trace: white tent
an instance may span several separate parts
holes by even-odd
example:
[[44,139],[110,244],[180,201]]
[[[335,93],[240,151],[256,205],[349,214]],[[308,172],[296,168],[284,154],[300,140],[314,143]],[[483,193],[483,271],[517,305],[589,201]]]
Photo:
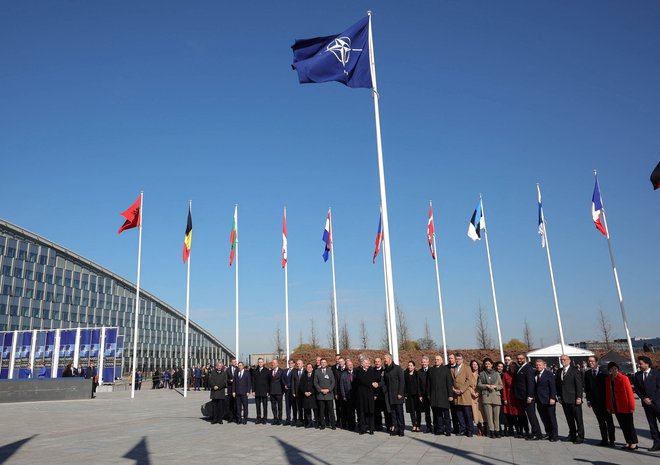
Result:
[[[530,359],[539,358],[557,358],[562,355],[561,344],[556,344],[554,345],[539,349],[527,353],[527,357]],[[584,358],[595,355],[594,353],[587,350],[574,347],[566,344],[564,347],[566,355],[573,358]]]

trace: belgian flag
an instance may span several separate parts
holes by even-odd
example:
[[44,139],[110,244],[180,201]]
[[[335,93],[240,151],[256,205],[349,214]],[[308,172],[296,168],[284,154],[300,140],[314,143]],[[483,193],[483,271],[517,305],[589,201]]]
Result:
[[189,205],[188,217],[187,222],[187,226],[185,232],[184,242],[183,247],[183,261],[185,265],[189,257],[191,249],[192,241],[192,225],[191,206]]

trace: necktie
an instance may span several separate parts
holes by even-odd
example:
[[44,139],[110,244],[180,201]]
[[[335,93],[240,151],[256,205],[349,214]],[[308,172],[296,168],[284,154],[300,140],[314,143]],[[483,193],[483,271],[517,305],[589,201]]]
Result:
[[649,373],[645,372],[643,374],[643,382],[646,382],[647,376],[647,374]]
[[598,373],[598,370],[597,369],[593,369],[592,372],[594,377],[596,377]]
[[243,372],[241,372],[243,371],[239,372],[239,379],[242,379]]
[[349,372],[349,382],[352,383],[352,372]]
[[325,368],[322,369],[322,374],[325,375]]

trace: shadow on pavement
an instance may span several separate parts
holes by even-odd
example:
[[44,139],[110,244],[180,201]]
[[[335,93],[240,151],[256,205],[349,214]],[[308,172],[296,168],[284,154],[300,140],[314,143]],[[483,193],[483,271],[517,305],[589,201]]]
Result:
[[136,461],[136,465],[151,465],[151,462],[149,458],[150,453],[149,452],[147,445],[146,437],[143,437],[141,441],[122,457],[125,458]]
[[437,443],[432,442],[414,437],[411,437],[411,439],[452,454],[480,465],[490,465],[500,463],[514,465],[514,462],[497,459],[480,454]]
[[585,459],[577,458],[573,459],[577,462],[582,462],[586,464],[599,465],[619,465],[618,463],[606,461]]
[[14,442],[6,445],[0,446],[0,464],[5,462],[19,449],[26,443],[38,435],[35,434],[30,437],[20,440]]
[[330,465],[329,463],[310,453],[302,450],[272,435],[271,438],[275,439],[282,448],[285,456],[290,464],[301,465],[312,465],[314,462],[309,461],[312,459],[319,463]]

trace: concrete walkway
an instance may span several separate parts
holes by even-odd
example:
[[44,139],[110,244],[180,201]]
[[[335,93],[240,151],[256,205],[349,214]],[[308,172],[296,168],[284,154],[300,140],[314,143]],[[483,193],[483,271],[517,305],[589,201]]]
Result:
[[[175,390],[136,391],[136,399],[130,400],[130,392],[101,393],[94,400],[7,404],[0,405],[0,464],[123,464],[154,465],[185,464],[205,465],[214,464],[244,465],[255,464],[425,464],[478,465],[497,464],[564,465],[660,464],[660,454],[645,451],[651,444],[647,422],[639,405],[634,418],[640,440],[640,450],[635,453],[595,446],[599,439],[597,424],[593,413],[585,408],[586,443],[581,445],[563,442],[531,441],[506,438],[495,440],[477,437],[469,438],[455,436],[449,437],[407,432],[405,437],[391,437],[385,433],[361,436],[355,433],[254,424],[240,425],[233,424],[213,425],[201,419],[199,407],[209,399],[207,392],[190,392],[186,400]],[[560,436],[566,436],[567,429],[561,409],[557,409]],[[255,418],[255,408],[250,404],[250,417]],[[621,431],[617,428],[618,444],[622,439]]]

